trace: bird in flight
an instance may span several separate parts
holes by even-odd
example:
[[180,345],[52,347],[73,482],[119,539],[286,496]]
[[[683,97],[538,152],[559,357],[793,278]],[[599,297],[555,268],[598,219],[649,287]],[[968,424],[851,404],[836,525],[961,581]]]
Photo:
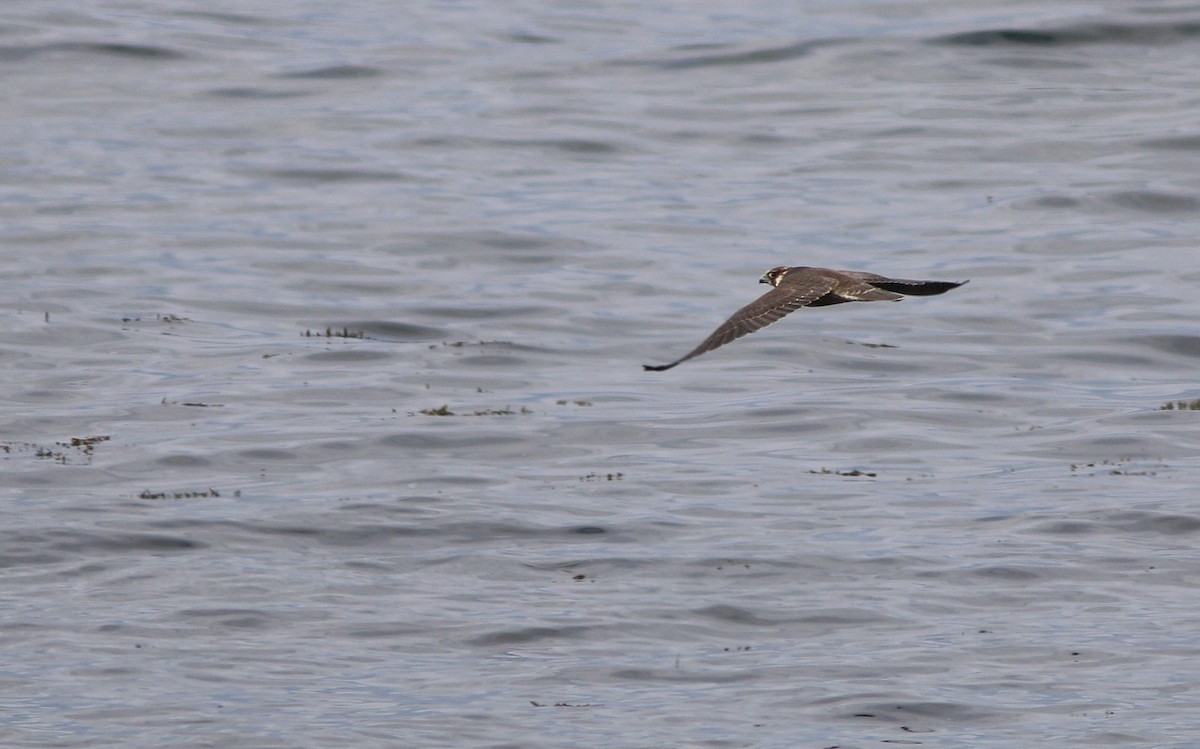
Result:
[[941,294],[968,282],[897,279],[864,272],[808,267],[778,266],[766,272],[759,281],[773,287],[755,301],[738,310],[697,347],[676,361],[663,365],[642,365],[647,371],[663,371],[763,328],[802,307],[817,307],[856,301],[899,301],[906,295],[926,296]]

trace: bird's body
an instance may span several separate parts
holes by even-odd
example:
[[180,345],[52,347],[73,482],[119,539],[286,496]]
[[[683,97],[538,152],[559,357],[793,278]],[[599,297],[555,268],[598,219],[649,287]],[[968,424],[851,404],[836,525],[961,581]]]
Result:
[[810,267],[795,267],[779,266],[768,271],[760,278],[760,282],[770,284],[773,288],[753,302],[740,309],[698,346],[680,359],[665,365],[643,365],[646,370],[663,371],[762,328],[803,307],[816,307],[858,301],[899,301],[905,295],[937,295],[960,286],[965,282],[896,279],[863,272]]

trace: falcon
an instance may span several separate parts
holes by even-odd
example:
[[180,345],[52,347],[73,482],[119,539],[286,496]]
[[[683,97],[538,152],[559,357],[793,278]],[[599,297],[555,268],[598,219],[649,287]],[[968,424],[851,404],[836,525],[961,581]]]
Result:
[[766,272],[759,281],[773,287],[755,301],[738,310],[697,347],[676,361],[662,365],[642,365],[647,371],[664,371],[765,327],[802,307],[819,307],[848,302],[871,301],[899,301],[906,295],[924,296],[937,295],[958,287],[968,282],[897,279],[865,272],[809,267],[778,266]]

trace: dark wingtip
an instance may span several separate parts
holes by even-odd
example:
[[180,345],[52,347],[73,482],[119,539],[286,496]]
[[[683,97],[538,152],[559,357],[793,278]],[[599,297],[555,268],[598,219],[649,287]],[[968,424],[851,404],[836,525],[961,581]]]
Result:
[[675,366],[675,362],[671,364],[663,365],[654,366],[656,365],[643,365],[644,371],[664,371],[671,368],[671,367]]

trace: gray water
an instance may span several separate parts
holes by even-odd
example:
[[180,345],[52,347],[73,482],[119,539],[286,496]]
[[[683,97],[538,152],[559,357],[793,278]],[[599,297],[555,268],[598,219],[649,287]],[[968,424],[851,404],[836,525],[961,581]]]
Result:
[[[0,20],[0,247],[4,292],[0,300],[0,745],[7,747],[840,747],[1195,746],[1200,680],[1200,412],[1197,233],[1200,211],[1200,5],[1156,2],[260,3],[11,2]],[[943,296],[803,310],[767,330],[661,374],[640,368],[680,356],[761,291],[759,274],[783,263],[972,282]]]

